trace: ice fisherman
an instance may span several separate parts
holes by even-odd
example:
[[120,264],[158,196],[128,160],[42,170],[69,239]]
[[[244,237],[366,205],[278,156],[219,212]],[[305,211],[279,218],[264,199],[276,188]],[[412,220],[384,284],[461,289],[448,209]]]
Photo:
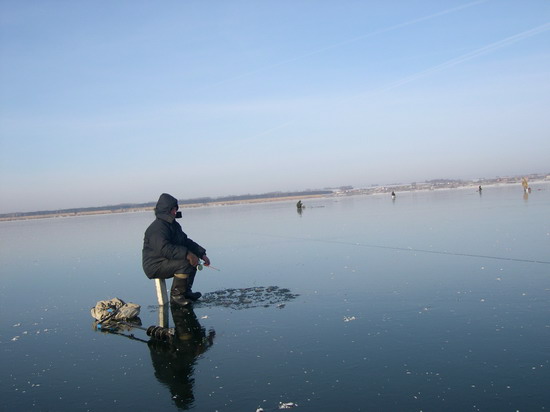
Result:
[[193,292],[192,288],[198,266],[201,258],[206,266],[211,264],[204,248],[189,238],[183,231],[180,225],[175,219],[180,217],[177,199],[164,192],[159,198],[154,210],[156,218],[145,231],[142,255],[142,263],[143,269],[148,278],[173,279],[170,295],[170,301],[172,305],[186,306],[202,297],[201,292]]

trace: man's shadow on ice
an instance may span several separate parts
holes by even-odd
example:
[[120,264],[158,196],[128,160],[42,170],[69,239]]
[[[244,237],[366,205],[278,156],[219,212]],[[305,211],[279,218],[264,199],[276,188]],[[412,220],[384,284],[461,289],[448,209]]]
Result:
[[170,343],[152,339],[148,342],[152,362],[157,380],[169,388],[174,402],[177,407],[184,410],[191,408],[194,402],[194,370],[197,358],[212,346],[215,334],[214,330],[207,331],[200,324],[192,308],[178,308],[172,307],[171,310],[175,328],[174,336]]

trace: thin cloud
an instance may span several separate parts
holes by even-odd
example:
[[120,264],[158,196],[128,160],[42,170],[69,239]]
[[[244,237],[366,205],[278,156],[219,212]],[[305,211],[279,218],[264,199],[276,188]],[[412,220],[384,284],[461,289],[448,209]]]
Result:
[[509,37],[482,47],[475,50],[452,59],[440,64],[397,81],[383,88],[378,92],[385,92],[415,81],[433,74],[453,67],[476,58],[490,53],[526,39],[550,30],[550,22],[545,24]]
[[[338,106],[355,99],[363,97],[379,95],[434,74],[456,66],[476,58],[490,53],[509,46],[518,42],[540,34],[550,30],[550,22],[511,36],[482,47],[422,71],[398,80],[380,89],[342,99],[335,103],[332,100],[331,108]],[[294,123],[297,121],[289,121],[278,126],[272,127],[253,136],[252,139],[265,135]]]
[[429,20],[452,13],[490,1],[488,0],[479,0],[469,3],[448,9],[412,20],[375,31],[345,40],[308,52],[296,57],[280,61],[273,64],[269,65],[231,77],[209,85],[203,89],[209,89],[262,72],[267,71],[282,66],[337,48],[368,38],[376,36]]

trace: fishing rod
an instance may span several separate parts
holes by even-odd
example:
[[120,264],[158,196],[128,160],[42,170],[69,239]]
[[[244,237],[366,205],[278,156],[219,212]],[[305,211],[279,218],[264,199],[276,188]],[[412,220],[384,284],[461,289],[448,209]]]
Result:
[[146,331],[147,336],[160,341],[167,342],[171,342],[173,338],[174,334],[173,328],[167,328],[155,325],[150,326],[146,328],[139,325],[124,321],[118,320],[110,320],[112,316],[109,316],[109,323],[105,324],[104,323],[108,319],[100,321],[96,325],[97,330],[104,330],[108,332],[115,332],[119,334],[113,324],[129,326],[129,327],[138,329]]
[[106,329],[104,329],[100,332],[108,333],[124,337],[129,339],[132,340],[138,341],[144,343],[148,343],[148,341],[137,337],[132,334],[127,334],[119,332],[114,329],[110,330]]
[[196,269],[200,271],[205,267],[212,269],[212,270],[221,271],[221,270],[217,268],[210,265],[202,264],[204,263],[199,263],[196,267]]
[[388,246],[340,240],[332,239],[312,238],[308,238],[296,236],[276,235],[272,234],[260,233],[238,232],[252,235],[276,238],[296,240],[314,242],[339,244],[344,245],[392,250],[433,254],[456,256],[477,258],[510,261],[528,263],[541,264],[550,265],[550,260],[527,259],[508,257],[465,253],[437,250],[432,250],[409,247]]

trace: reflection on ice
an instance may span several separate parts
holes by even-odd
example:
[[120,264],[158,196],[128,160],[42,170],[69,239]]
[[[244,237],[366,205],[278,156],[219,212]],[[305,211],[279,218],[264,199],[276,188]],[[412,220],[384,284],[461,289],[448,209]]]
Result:
[[152,362],[155,372],[155,376],[158,381],[168,386],[170,390],[172,400],[179,409],[189,409],[193,404],[195,399],[193,387],[195,382],[194,373],[197,358],[208,350],[214,344],[215,331],[212,329],[207,332],[200,324],[192,308],[172,308],[172,315],[175,327],[175,339],[170,343],[151,339],[148,343]]

